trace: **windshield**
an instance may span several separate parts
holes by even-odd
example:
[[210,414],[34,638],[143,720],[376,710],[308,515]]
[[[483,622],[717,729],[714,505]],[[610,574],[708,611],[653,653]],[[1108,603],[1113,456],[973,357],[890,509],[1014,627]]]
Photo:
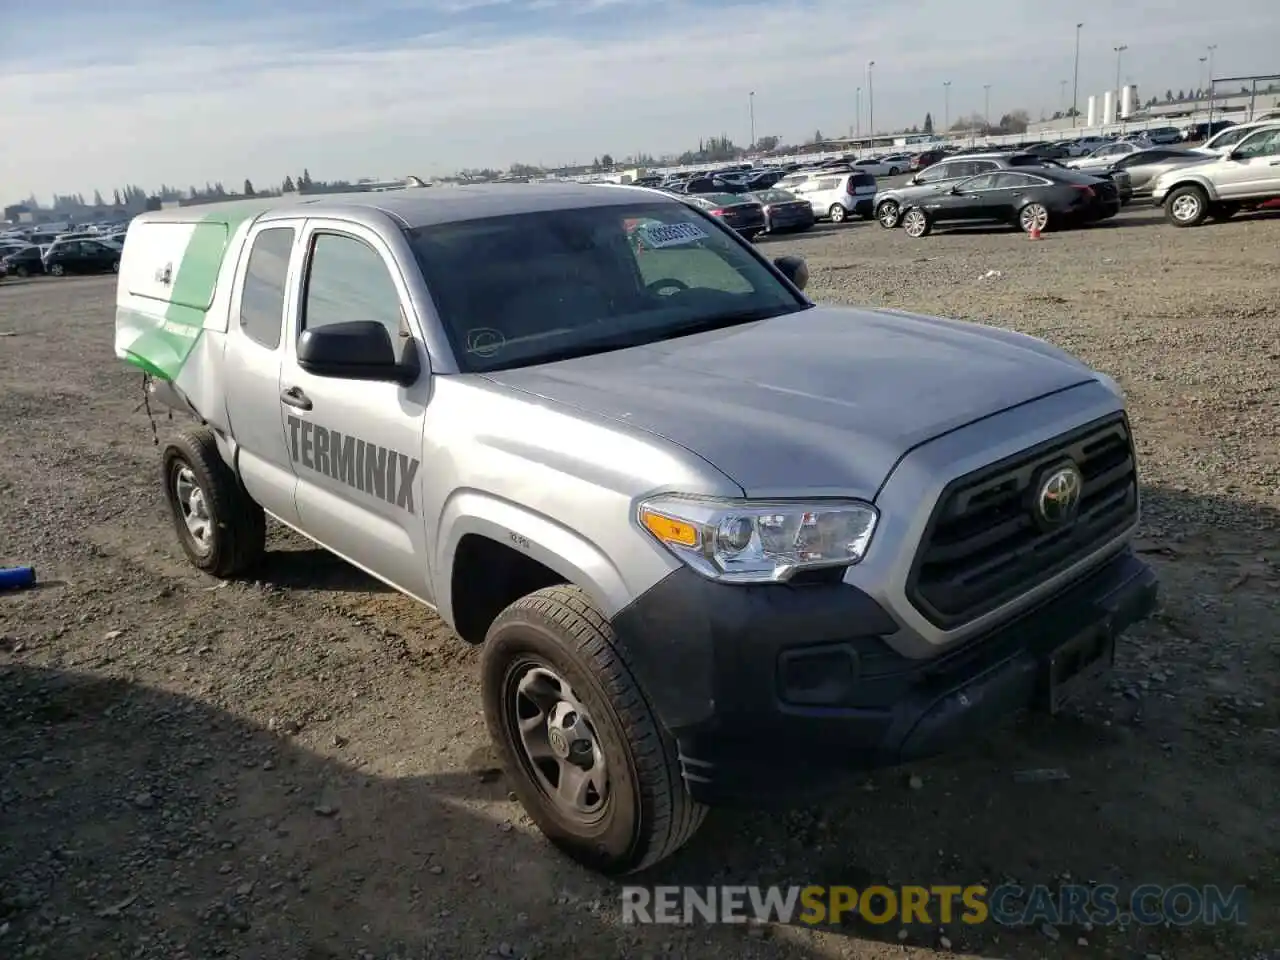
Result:
[[768,189],[753,192],[752,196],[759,202],[766,204],[783,203],[795,201],[797,198],[792,194],[784,190],[776,189]]
[[408,231],[408,237],[461,370],[469,372],[500,370],[658,341],[696,331],[762,319],[807,308],[808,302],[793,292],[729,231],[681,202],[616,205],[510,215],[422,227]]

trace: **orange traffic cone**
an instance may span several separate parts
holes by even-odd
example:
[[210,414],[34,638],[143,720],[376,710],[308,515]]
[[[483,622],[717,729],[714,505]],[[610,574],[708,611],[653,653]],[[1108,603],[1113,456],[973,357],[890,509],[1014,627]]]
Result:
[[1029,240],[1041,240],[1041,231],[1038,225],[1033,223],[1032,229],[1029,233]]

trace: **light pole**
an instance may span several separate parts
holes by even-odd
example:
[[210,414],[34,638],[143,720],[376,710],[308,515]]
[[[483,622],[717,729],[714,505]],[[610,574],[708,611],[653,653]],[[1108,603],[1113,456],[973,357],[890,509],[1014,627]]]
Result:
[[1122,53],[1128,49],[1127,45],[1122,44],[1113,48],[1117,57],[1115,95],[1116,98],[1115,102],[1116,120],[1120,119],[1121,73]]
[[868,109],[868,118],[869,135],[871,139],[871,147],[874,147],[874,115],[873,68],[876,61],[869,61],[867,65]]
[[1068,81],[1064,79],[1060,81],[1060,103],[1064,106],[1066,106],[1065,92]]
[[947,135],[950,128],[949,123],[949,93],[951,81],[943,81],[944,93],[944,114],[943,137]]
[[1076,121],[1078,114],[1078,85],[1079,65],[1080,31],[1084,24],[1080,22],[1076,26],[1075,58],[1072,107],[1071,111],[1072,115],[1072,128],[1076,128]]
[[1198,74],[1197,105],[1198,110],[1202,99],[1205,88],[1205,67],[1208,57],[1202,55],[1199,59],[1200,66]]
[[860,138],[861,132],[861,101],[862,87],[858,86],[856,94],[855,115],[855,121],[857,133],[856,135]]
[[1216,45],[1207,46],[1208,78],[1209,97],[1208,110],[1208,131],[1212,130],[1213,115],[1215,95],[1213,71],[1213,58]]
[[752,90],[749,95],[750,129],[750,149],[754,150],[756,142],[754,107],[754,98],[755,94]]
[[989,104],[990,84],[984,84],[984,136],[990,137],[990,118]]

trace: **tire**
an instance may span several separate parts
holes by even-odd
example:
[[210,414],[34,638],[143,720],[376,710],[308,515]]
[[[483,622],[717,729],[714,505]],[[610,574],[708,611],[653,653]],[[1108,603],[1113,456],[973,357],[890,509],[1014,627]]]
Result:
[[65,272],[65,268],[60,264],[55,264],[48,268],[46,272],[54,276],[63,276]]
[[1192,184],[1178,187],[1171,191],[1165,200],[1166,219],[1176,227],[1190,227],[1197,226],[1204,222],[1209,213],[1209,201],[1205,191],[1200,187]]
[[1049,210],[1040,203],[1029,203],[1018,212],[1018,224],[1023,231],[1029,234],[1037,227],[1041,233],[1048,229],[1050,219]]
[[910,208],[902,214],[902,227],[905,233],[914,239],[918,239],[928,236],[932,230],[932,223],[926,213],[918,208]]
[[[489,629],[481,655],[481,688],[487,727],[522,805],[549,841],[580,864],[610,876],[642,870],[672,855],[694,835],[706,816],[706,808],[693,800],[683,784],[676,746],[659,725],[638,684],[614,649],[612,626],[579,588],[567,585],[544,588],[516,601],[499,615]],[[546,765],[562,771],[567,764],[570,740],[553,736],[557,712],[568,700],[574,731],[586,730],[588,747],[578,756],[603,758],[606,789],[594,795],[598,809],[587,813],[554,799]],[[537,689],[556,691],[557,685],[544,686],[548,673],[562,684],[547,702],[556,701],[554,707],[531,713],[547,721],[533,724],[526,735],[520,732],[521,710],[534,702],[520,691]],[[546,737],[548,754],[536,764],[524,736]]]
[[[232,578],[252,568],[261,560],[265,551],[265,516],[263,510],[248,494],[222,458],[212,432],[206,428],[193,428],[179,434],[164,448],[162,477],[165,493],[179,541],[189,561],[199,570],[222,579]],[[188,514],[205,523],[188,523]],[[197,528],[206,531],[203,537],[196,535]]]
[[847,218],[848,212],[842,204],[833,204],[830,208],[828,212],[830,218],[833,223],[838,224],[845,222]]
[[1226,202],[1211,205],[1208,217],[1218,222],[1229,220],[1241,210],[1240,203]]
[[900,206],[893,200],[885,200],[875,208],[875,216],[883,229],[894,229],[900,224],[901,214]]
[[118,274],[120,265],[120,261],[113,261],[111,268],[112,272]]
[[30,274],[28,268],[24,266],[15,267],[14,276],[18,278],[27,278]]
[[891,166],[888,173],[889,176],[896,176],[900,174],[900,169],[895,166]]

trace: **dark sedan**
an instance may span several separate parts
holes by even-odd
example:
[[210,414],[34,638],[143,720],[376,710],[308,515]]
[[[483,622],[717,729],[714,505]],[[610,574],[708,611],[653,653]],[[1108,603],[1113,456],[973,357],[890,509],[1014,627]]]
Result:
[[1113,182],[1073,171],[1046,166],[1034,169],[1006,170],[972,177],[949,188],[921,197],[902,214],[902,228],[911,237],[923,237],[930,233],[935,225],[983,223],[1008,223],[1030,233],[1077,224],[1094,222],[1116,215],[1121,206],[1118,189]]
[[802,231],[810,229],[816,223],[811,203],[783,190],[777,189],[755,190],[746,196],[754,199],[762,205],[765,219],[765,231],[771,234],[793,231]]
[[74,239],[74,240],[56,240],[43,255],[45,272],[54,275],[112,272],[118,271],[122,249],[116,245],[103,241]]
[[45,273],[45,266],[41,256],[41,251],[38,246],[32,245],[0,257],[7,275],[15,277],[25,277],[31,275],[41,275]]
[[752,240],[766,229],[766,221],[763,205],[748,194],[724,194],[683,195],[679,198],[686,202],[699,207],[722,221],[745,239]]

